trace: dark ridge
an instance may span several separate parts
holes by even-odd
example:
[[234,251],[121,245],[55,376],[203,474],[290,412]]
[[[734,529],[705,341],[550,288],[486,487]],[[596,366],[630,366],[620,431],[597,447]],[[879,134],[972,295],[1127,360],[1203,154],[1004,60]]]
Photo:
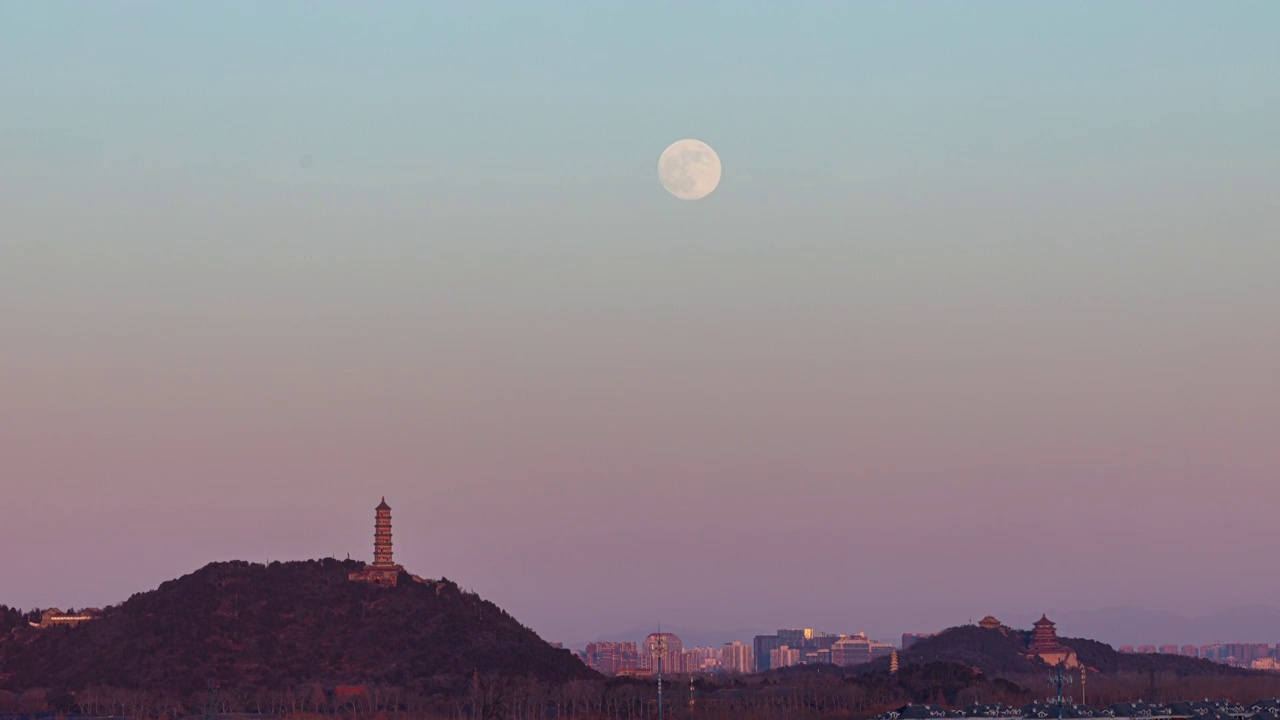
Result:
[[499,607],[445,579],[421,582],[402,572],[397,587],[381,589],[348,580],[347,574],[362,567],[358,562],[326,559],[265,565],[239,561],[215,563],[105,610],[102,618],[76,627],[30,628],[20,612],[0,608],[0,689],[17,691],[35,687],[70,693],[91,686],[155,689],[187,694],[203,690],[213,683],[223,688],[293,688],[304,684],[393,686],[431,693],[464,692],[475,674],[527,677],[554,684],[598,677],[568,651],[553,648]]
[[[1047,667],[1043,660],[1028,658],[1029,631],[986,629],[973,625],[949,628],[935,636],[922,639],[900,653],[900,663],[917,664],[933,662],[956,663],[980,669],[983,673],[1014,676],[1030,673],[1042,674]],[[1151,672],[1187,677],[1194,676],[1256,676],[1259,671],[1237,668],[1201,659],[1172,655],[1140,655],[1119,653],[1107,644],[1095,640],[1060,637],[1061,644],[1075,651],[1081,663],[1103,674]],[[889,660],[883,658],[865,666],[868,671],[888,669]]]
[[1119,653],[1109,645],[1095,640],[1079,638],[1062,638],[1062,644],[1076,651],[1078,657],[1085,665],[1102,673],[1135,673],[1152,671],[1184,677],[1191,676],[1243,676],[1260,675],[1261,671],[1239,668],[1198,658],[1166,654],[1139,654]]

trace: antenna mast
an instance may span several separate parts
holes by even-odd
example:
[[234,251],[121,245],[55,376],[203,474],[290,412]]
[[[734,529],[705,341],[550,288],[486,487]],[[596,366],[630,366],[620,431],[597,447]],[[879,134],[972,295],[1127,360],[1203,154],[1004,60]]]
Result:
[[658,627],[658,635],[656,645],[657,653],[658,689],[658,720],[663,720],[663,657],[666,652],[666,641],[661,629],[660,621]]
[[1065,685],[1071,684],[1072,678],[1063,674],[1064,662],[1059,662],[1056,667],[1056,673],[1050,676],[1049,681],[1050,686],[1056,687],[1056,697],[1050,697],[1050,702],[1056,704],[1058,713],[1057,720],[1063,720],[1065,703],[1071,701],[1071,697],[1064,697],[1063,691]]

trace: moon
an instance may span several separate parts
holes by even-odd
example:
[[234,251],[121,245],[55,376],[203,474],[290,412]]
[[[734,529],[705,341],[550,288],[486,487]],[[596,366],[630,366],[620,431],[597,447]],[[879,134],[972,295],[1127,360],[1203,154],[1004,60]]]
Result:
[[715,190],[721,178],[721,163],[719,157],[713,149],[704,142],[694,139],[683,139],[669,145],[661,154],[658,164],[658,174],[663,187],[675,197],[684,200],[697,200],[705,197]]

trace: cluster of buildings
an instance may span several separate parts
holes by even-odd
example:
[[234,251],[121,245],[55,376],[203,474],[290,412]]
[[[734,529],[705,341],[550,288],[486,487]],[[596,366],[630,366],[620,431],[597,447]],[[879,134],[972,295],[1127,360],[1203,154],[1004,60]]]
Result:
[[[774,635],[757,635],[751,644],[735,641],[718,648],[706,647],[685,648],[679,637],[672,633],[653,633],[642,642],[595,642],[587,644],[581,658],[590,667],[606,675],[652,675],[661,671],[668,674],[748,673],[806,664],[859,665],[881,657],[889,657],[897,651],[896,646],[870,639],[863,632],[851,635],[819,632],[811,628],[779,629]],[[913,640],[926,635],[904,635],[904,643],[910,636]]]
[[1199,658],[1239,667],[1267,670],[1280,670],[1280,644],[1260,643],[1215,643],[1199,646],[1190,644],[1178,645],[1169,644],[1163,645],[1122,646],[1117,650],[1122,653],[1155,654],[1168,654]]
[[606,675],[643,676],[660,674],[700,674],[718,672],[750,673],[753,669],[751,647],[739,642],[726,644],[723,648],[705,647],[685,648],[680,638],[672,633],[653,633],[642,642],[589,642],[580,657],[588,666]]
[[[898,649],[905,649],[937,633],[904,633],[899,646],[869,638],[864,633],[840,634],[816,631],[812,628],[780,629],[771,635],[757,635],[750,645],[736,641],[719,648],[684,648],[679,637],[671,633],[653,633],[640,644],[633,642],[596,642],[588,644],[581,656],[588,666],[606,675],[651,675],[661,671],[669,674],[734,673],[761,672],[800,665],[824,664],[847,667],[868,663],[880,658],[890,658],[893,667]],[[1036,622],[1028,647],[1028,656],[1039,658],[1052,666],[1079,667],[1075,651],[1059,643],[1054,622],[1043,616]],[[988,616],[977,624],[987,630],[1009,633],[1010,629],[994,617]]]
[[64,612],[57,608],[50,608],[43,611],[39,622],[30,622],[30,626],[42,629],[61,626],[73,627],[85,622],[97,619],[102,616],[102,610],[95,608],[86,609],[76,612]]
[[933,705],[907,705],[879,716],[876,720],[944,720],[950,718],[982,718],[990,720],[1055,720],[1059,717],[1075,720],[1280,720],[1280,700],[1272,698],[1245,705],[1223,701],[1206,700],[1165,704],[1141,702],[1116,704],[1103,708],[1092,708],[1084,705],[1064,703],[1061,707],[1054,702],[1034,702],[1019,708],[996,703],[972,705],[962,709],[948,709]]
[[870,639],[863,632],[850,635],[819,632],[811,628],[795,629],[781,629],[772,635],[758,635],[753,640],[754,670],[758,672],[804,664],[829,664],[845,667],[867,663],[880,657],[889,657],[898,650],[894,645]]

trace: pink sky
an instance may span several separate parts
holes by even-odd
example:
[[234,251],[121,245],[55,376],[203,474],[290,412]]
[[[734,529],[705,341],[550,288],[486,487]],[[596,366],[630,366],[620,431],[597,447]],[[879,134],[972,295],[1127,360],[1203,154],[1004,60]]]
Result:
[[[516,15],[466,5],[406,4],[354,19],[341,7],[259,6],[252,24],[216,5],[138,7],[138,17],[54,2],[0,5],[0,196],[0,602],[25,607],[111,604],[216,560],[370,556],[373,509],[383,494],[395,509],[397,558],[419,575],[449,577],[493,600],[550,639],[575,640],[656,622],[688,627],[925,631],[995,612],[1139,605],[1198,614],[1280,595],[1272,557],[1280,492],[1280,169],[1277,3],[1172,6],[997,3],[923,9],[893,3],[801,6],[725,17],[709,4],[661,9],[638,3],[583,14],[566,4]],[[658,153],[682,136],[706,140],[723,159],[723,181],[706,200],[678,203],[657,184]]]
[[[1207,292],[1215,267],[1184,265],[1174,244],[1139,268],[1099,267],[1091,292],[1076,291],[1080,255],[1012,257],[988,269],[945,272],[978,251],[951,249],[927,284],[919,266],[799,268],[803,260],[685,251],[704,271],[637,260],[604,284],[599,256],[516,254],[506,262],[521,273],[467,282],[424,262],[420,282],[403,268],[325,267],[323,287],[280,290],[291,271],[266,264],[257,276],[175,262],[161,277],[135,261],[113,260],[148,279],[140,288],[118,278],[25,291],[29,304],[3,306],[9,341],[0,370],[0,454],[9,483],[0,513],[0,563],[7,571],[2,602],[24,606],[109,604],[214,560],[370,555],[372,508],[384,493],[396,510],[397,558],[418,574],[450,577],[494,600],[550,638],[579,638],[658,620],[687,626],[933,629],[1005,606],[1092,608],[1133,603],[1194,613],[1253,601],[1280,590],[1259,553],[1272,543],[1277,499],[1280,340],[1267,324],[1275,289],[1243,282]],[[200,279],[222,273],[235,297],[205,297]],[[593,275],[568,272],[576,263],[596,267]]]

